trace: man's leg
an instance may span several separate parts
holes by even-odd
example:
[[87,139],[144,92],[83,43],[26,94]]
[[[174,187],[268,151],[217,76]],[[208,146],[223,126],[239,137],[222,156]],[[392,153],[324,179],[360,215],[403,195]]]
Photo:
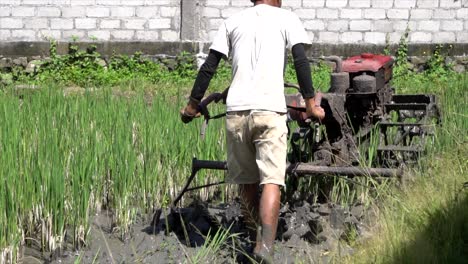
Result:
[[250,234],[251,239],[255,239],[255,236],[257,231],[257,227],[259,223],[259,183],[252,184],[239,184],[239,193],[241,198],[242,204],[243,215],[245,216],[245,220]]
[[264,184],[259,206],[260,208],[261,232],[259,232],[261,237],[257,239],[257,243],[254,252],[263,255],[273,255],[273,246],[276,235],[277,228],[279,215],[281,193],[278,185],[274,184]]

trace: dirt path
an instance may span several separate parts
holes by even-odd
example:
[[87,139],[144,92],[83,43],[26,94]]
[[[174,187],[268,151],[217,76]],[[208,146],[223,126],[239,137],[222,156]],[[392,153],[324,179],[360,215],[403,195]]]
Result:
[[[115,231],[111,233],[111,218],[105,214],[101,214],[95,217],[90,231],[89,244],[81,252],[67,251],[50,261],[51,256],[44,256],[32,248],[27,248],[24,253],[23,263],[76,263],[77,259],[84,263],[226,263],[252,263],[248,256],[252,249],[251,243],[248,236],[248,230],[244,222],[244,217],[241,212],[239,202],[235,201],[229,204],[220,205],[215,207],[199,202],[173,212],[167,211],[163,213],[157,226],[150,226],[150,216],[140,217],[138,221],[132,225],[129,235],[125,240],[121,240]],[[359,205],[348,208],[331,204],[310,204],[306,201],[298,201],[291,204],[285,204],[281,208],[277,239],[275,249],[275,263],[327,263],[338,255],[342,256],[352,253],[352,249],[343,242],[357,240],[367,229],[364,220],[365,211],[363,206]],[[228,237],[218,250],[208,247],[207,236],[213,238],[217,231],[220,235],[224,230]],[[212,246],[217,244],[212,241]]]

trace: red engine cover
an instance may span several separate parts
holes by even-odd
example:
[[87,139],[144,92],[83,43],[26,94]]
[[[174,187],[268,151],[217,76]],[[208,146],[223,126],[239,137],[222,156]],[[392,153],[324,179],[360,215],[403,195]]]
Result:
[[388,67],[393,61],[392,56],[379,55],[368,53],[364,53],[360,55],[348,58],[342,62],[342,72],[354,72],[369,71],[376,72],[383,67]]

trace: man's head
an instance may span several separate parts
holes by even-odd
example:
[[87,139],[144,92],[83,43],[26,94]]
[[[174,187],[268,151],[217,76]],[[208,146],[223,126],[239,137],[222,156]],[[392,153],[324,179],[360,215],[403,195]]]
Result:
[[277,7],[281,7],[282,5],[282,0],[249,0],[256,5],[261,4],[265,4]]

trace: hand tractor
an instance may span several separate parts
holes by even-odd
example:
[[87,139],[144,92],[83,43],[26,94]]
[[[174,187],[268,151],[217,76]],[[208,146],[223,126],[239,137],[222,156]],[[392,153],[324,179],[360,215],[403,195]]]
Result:
[[[342,61],[337,55],[323,59],[334,62],[335,68],[331,76],[331,86],[327,93],[317,93],[321,100],[321,105],[325,111],[325,118],[320,123],[311,121],[305,114],[305,103],[300,93],[285,95],[288,110],[289,146],[286,175],[287,180],[313,176],[339,176],[351,178],[360,176],[375,177],[402,177],[404,168],[416,162],[424,150],[426,142],[433,138],[435,125],[440,122],[440,115],[435,96],[423,94],[403,95],[395,95],[390,83],[392,77],[393,59],[389,56],[365,53]],[[171,210],[175,207],[185,192],[223,183],[214,183],[190,188],[191,183],[200,169],[228,170],[227,162],[223,161],[198,160],[194,158],[192,162],[192,172],[185,185],[171,204]],[[210,116],[207,106],[213,102],[218,102],[225,98],[225,94],[213,93],[200,103],[204,120],[201,134],[203,138],[208,120],[219,118],[225,115]],[[153,225],[157,225],[162,211],[158,209],[153,218]],[[285,83],[285,87],[299,89],[298,85]],[[363,162],[363,157],[367,157],[367,161]],[[295,186],[287,186],[293,190]]]

